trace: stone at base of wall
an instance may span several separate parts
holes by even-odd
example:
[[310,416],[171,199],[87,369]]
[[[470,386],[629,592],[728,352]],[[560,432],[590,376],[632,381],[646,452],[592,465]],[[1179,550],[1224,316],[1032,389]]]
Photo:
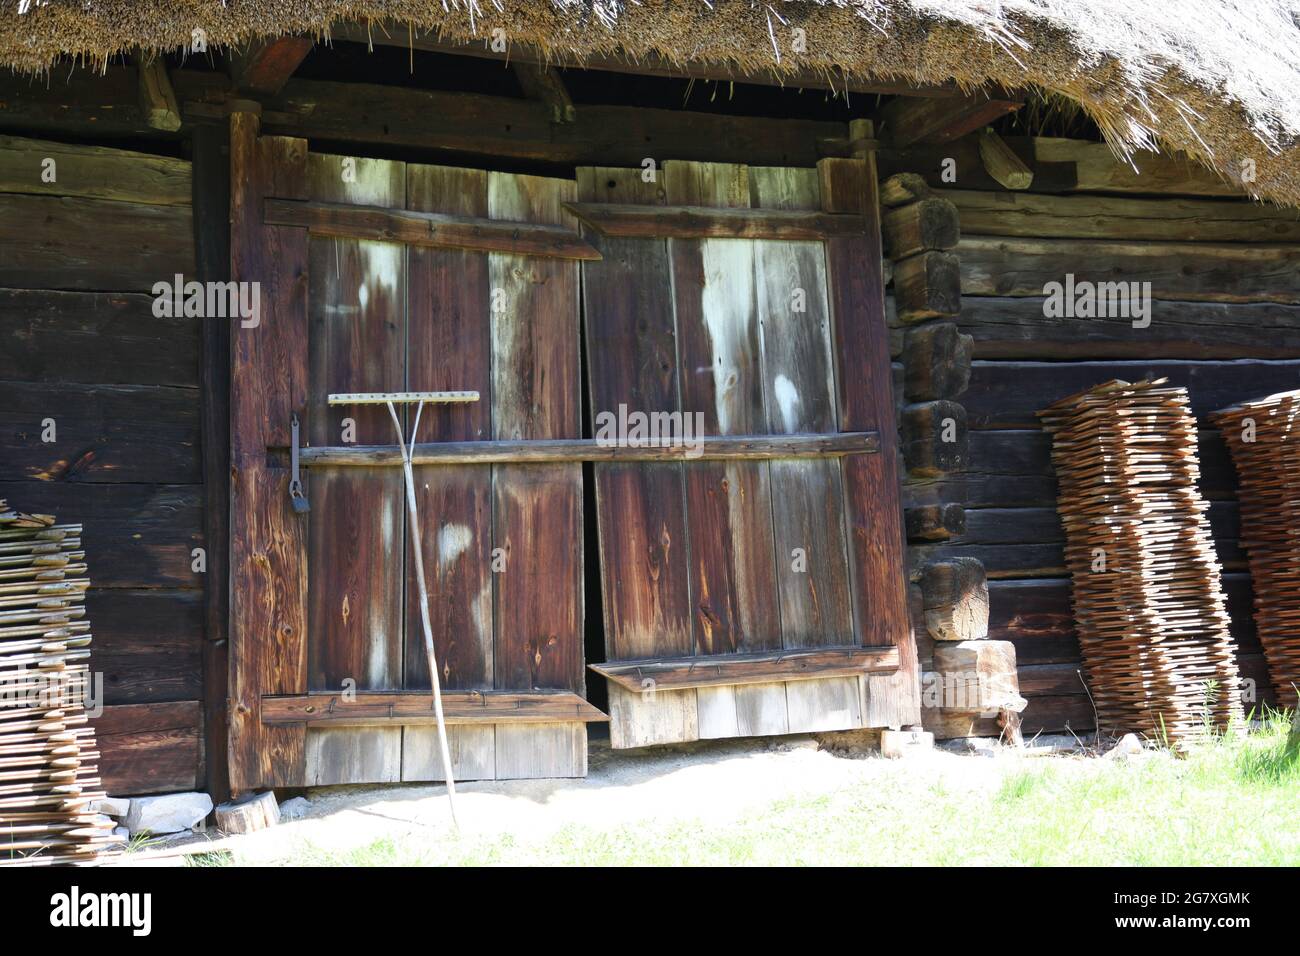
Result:
[[881,734],[880,749],[882,756],[895,759],[931,751],[934,745],[934,734],[925,731],[905,730],[884,730]]

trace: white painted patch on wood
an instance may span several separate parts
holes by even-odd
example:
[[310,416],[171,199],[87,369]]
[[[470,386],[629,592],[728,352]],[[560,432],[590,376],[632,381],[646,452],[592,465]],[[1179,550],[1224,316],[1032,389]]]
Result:
[[437,546],[440,570],[446,571],[469,547],[473,541],[473,532],[469,527],[458,523],[449,523],[439,528],[437,535]]
[[782,419],[785,433],[795,433],[798,429],[798,423],[796,407],[801,403],[797,388],[793,382],[783,374],[777,374],[774,383],[774,392]]
[[715,388],[715,408],[719,434],[737,434],[749,429],[749,424],[740,410],[745,398],[740,386],[757,371],[756,357],[752,350],[754,313],[753,243],[747,240],[712,239],[701,242],[704,282],[701,293],[703,317],[710,339],[713,361],[712,370]]

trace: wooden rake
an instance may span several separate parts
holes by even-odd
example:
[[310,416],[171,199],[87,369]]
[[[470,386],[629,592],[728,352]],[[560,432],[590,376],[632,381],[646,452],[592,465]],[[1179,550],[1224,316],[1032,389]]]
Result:
[[[479,401],[478,391],[426,391],[417,392],[335,393],[328,396],[329,405],[386,405],[393,423],[398,444],[401,451],[416,578],[419,596],[419,607],[432,690],[441,757],[444,769],[453,824],[458,828],[455,810],[455,785],[445,723],[428,602],[428,595],[422,556],[422,544],[412,463],[413,452],[423,409],[426,404],[456,404]],[[416,406],[415,418],[408,442],[396,409],[399,404]]]

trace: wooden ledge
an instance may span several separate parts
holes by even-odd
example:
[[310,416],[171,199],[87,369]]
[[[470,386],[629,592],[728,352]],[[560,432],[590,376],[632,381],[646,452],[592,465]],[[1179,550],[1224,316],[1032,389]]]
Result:
[[[431,691],[392,691],[388,692],[360,692],[347,701],[342,692],[322,692],[293,696],[265,696],[261,698],[261,720],[269,725],[302,723],[344,725],[385,723],[428,724],[436,722]],[[442,695],[445,721],[449,724],[592,722],[607,721],[608,717],[577,694],[561,691],[538,691],[523,693],[500,691],[444,691]]]
[[592,229],[607,236],[638,238],[727,238],[755,240],[799,240],[820,241],[832,235],[863,235],[868,229],[865,217],[851,214],[834,214],[811,210],[785,210],[589,203],[566,202],[565,207]]
[[269,225],[305,227],[314,235],[404,243],[426,247],[467,249],[477,251],[577,260],[601,260],[601,254],[572,230],[558,226],[503,220],[456,216],[354,204],[267,198],[264,204],[264,222]]
[[[694,448],[682,443],[672,444],[616,445],[590,439],[512,440],[470,441],[418,444],[413,448],[413,465],[434,465],[571,462],[584,461],[634,461],[749,460],[832,457],[879,452],[879,436],[876,431],[826,434],[719,436],[698,438]],[[342,466],[401,466],[401,450],[395,445],[374,446],[326,446],[302,448],[299,461],[303,467]]]
[[631,660],[589,665],[589,668],[631,692],[640,693],[651,687],[645,681],[653,681],[654,690],[681,690],[700,687],[814,679],[896,671],[900,662],[897,646],[842,646],[745,654]]

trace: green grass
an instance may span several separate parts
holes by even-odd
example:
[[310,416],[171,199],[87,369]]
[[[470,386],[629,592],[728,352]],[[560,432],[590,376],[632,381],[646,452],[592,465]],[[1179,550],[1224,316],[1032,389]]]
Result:
[[363,866],[462,864],[717,865],[811,864],[996,865],[1300,865],[1300,754],[1286,752],[1286,719],[1272,714],[1262,729],[1247,736],[1218,737],[1198,745],[1181,758],[1160,752],[1132,762],[1046,756],[998,763],[1007,769],[963,781],[962,776],[940,778],[917,765],[879,774],[870,784],[805,798],[781,801],[728,823],[646,821],[639,825],[608,828],[571,826],[537,840],[502,835],[465,837],[422,846],[412,838],[386,839],[343,853],[304,843],[282,862],[288,865]]

